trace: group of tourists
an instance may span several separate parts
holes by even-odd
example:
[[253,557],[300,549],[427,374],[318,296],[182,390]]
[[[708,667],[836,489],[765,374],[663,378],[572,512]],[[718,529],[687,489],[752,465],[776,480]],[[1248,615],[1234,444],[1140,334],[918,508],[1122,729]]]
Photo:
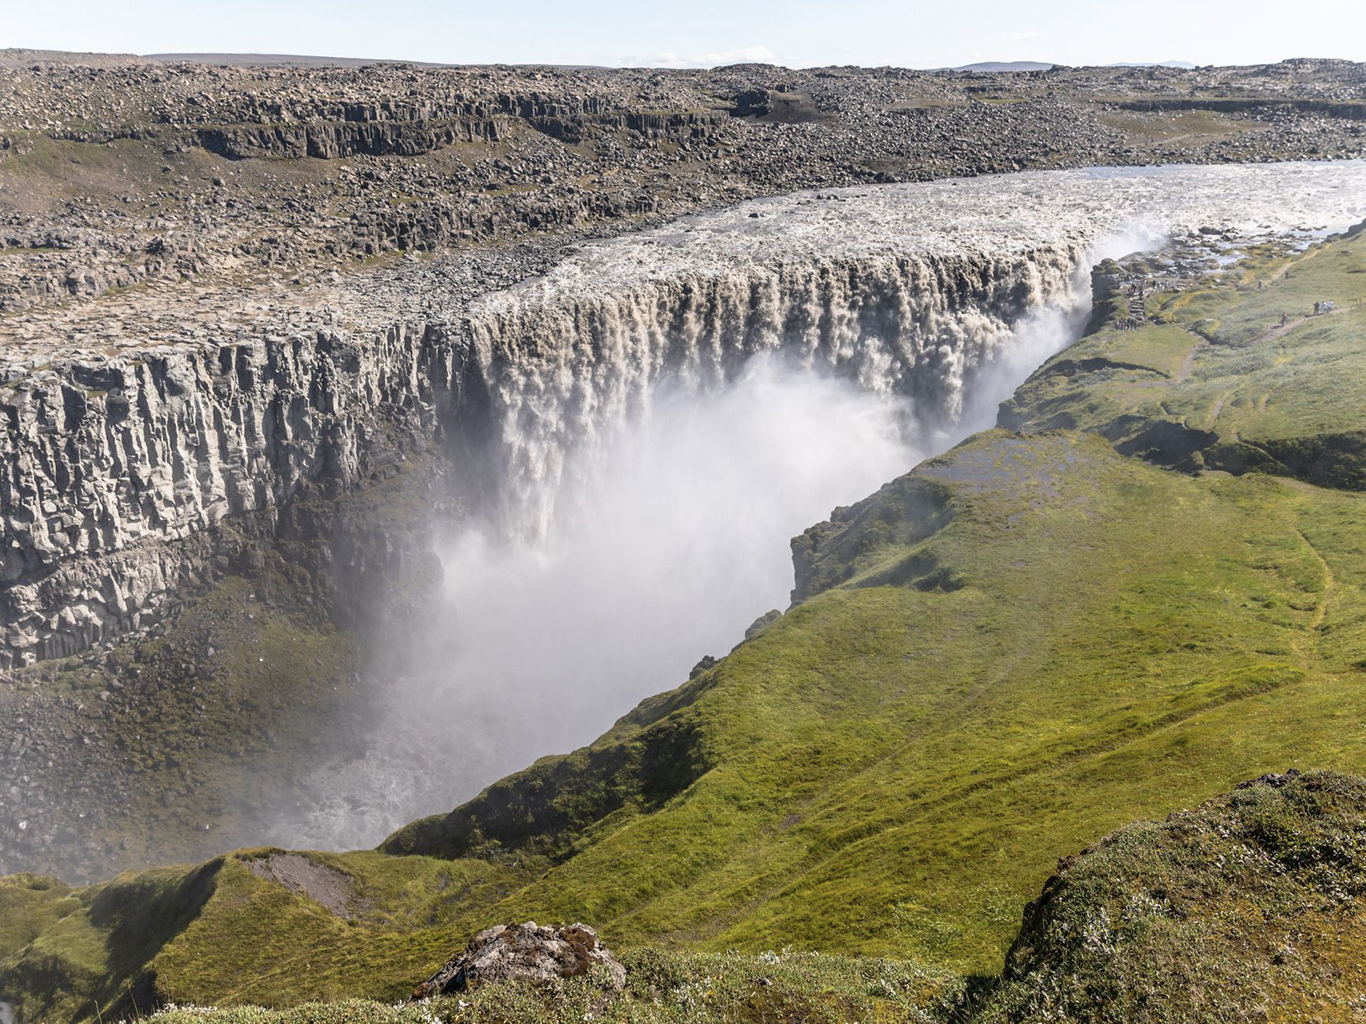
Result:
[[1141,300],[1146,298],[1149,293],[1155,294],[1160,291],[1164,290],[1164,285],[1159,279],[1144,279],[1129,281],[1125,287],[1126,295],[1131,298],[1137,297]]
[[[1334,300],[1321,300],[1314,303],[1312,314],[1313,316],[1328,314],[1334,311]],[[1289,323],[1290,315],[1284,311],[1281,316],[1280,326],[1284,328]]]

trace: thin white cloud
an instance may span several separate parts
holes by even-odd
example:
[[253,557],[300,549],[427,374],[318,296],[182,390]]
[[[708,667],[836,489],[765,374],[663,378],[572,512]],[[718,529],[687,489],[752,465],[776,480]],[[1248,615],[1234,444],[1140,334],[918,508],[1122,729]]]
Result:
[[699,68],[707,68],[742,63],[757,63],[778,64],[782,63],[774,52],[766,46],[749,47],[689,56],[684,56],[674,52],[665,52],[648,59],[627,61],[629,65],[637,66],[678,69]]
[[1041,31],[1035,30],[1024,30],[1001,33],[1000,38],[1006,41],[1014,42],[1031,40],[1040,38],[1045,34]]

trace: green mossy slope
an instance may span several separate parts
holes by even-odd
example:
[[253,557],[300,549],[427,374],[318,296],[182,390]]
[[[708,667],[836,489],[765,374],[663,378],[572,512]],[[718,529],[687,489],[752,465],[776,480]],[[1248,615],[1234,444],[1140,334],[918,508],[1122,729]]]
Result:
[[1317,772],[1300,776],[1274,776],[1245,785],[1192,811],[1126,827],[1081,856],[1070,859],[1026,911],[1023,929],[1009,956],[1005,976],[972,1019],[987,1024],[1023,1021],[1230,1022],[1359,1021],[1366,982],[1366,845],[1366,784],[1359,778]]
[[218,1024],[582,1024],[596,1020],[602,1024],[685,1024],[721,1020],[742,1024],[773,1024],[785,1020],[807,1024],[847,1024],[852,1020],[891,1024],[928,1024],[941,1021],[961,1001],[962,979],[897,960],[842,957],[789,951],[757,955],[666,952],[644,948],[620,955],[627,972],[626,991],[606,998],[589,977],[544,987],[516,984],[490,985],[464,995],[408,1004],[358,1000],[305,1004],[281,1010],[245,1006],[223,1009],[177,1007],[154,1015],[157,1024],[190,1024],[201,1020]]
[[0,935],[0,982],[5,998],[17,1005],[23,1021],[109,1019],[140,1014],[166,1002],[289,1004],[307,1000],[336,1000],[358,993],[387,1000],[407,996],[415,981],[451,953],[452,937],[467,928],[461,912],[495,903],[511,890],[511,874],[483,862],[439,861],[421,857],[393,858],[374,853],[306,855],[339,883],[345,905],[326,907],[305,889],[296,891],[251,869],[279,851],[253,850],[219,858],[197,867],[124,874],[109,882],[75,891],[37,879],[7,880],[0,888],[0,906],[8,931],[19,931],[18,941]]
[[1329,772],[1262,776],[1167,820],[1132,823],[1063,862],[1029,906],[1001,977],[970,981],[904,961],[785,951],[754,956],[633,950],[621,957],[628,971],[625,991],[604,996],[590,976],[544,986],[504,983],[420,1004],[351,1000],[297,1005],[288,1009],[171,1007],[150,1018],[158,1024],[554,1024],[651,1022],[655,1024],[695,1024],[699,1022],[841,1024],[850,1020],[931,1024],[1019,1024],[1036,1021],[1219,1024],[1356,1021],[1366,983],[1366,780]]
[[[1181,290],[1148,294],[1148,324],[1135,331],[1105,325],[1045,364],[1002,407],[1001,423],[1023,431],[1076,427],[1109,437],[1120,451],[1183,469],[1259,470],[1292,476],[1325,486],[1366,490],[1366,316],[1366,239],[1359,231],[1291,257],[1264,251],[1226,270],[1186,283]],[[1331,299],[1335,306],[1330,314],[1314,315],[1315,304]]]

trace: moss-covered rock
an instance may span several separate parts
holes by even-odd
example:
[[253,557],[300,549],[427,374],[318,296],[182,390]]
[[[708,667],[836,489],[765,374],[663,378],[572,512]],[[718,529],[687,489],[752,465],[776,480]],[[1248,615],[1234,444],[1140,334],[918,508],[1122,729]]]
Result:
[[1008,956],[1004,975],[973,1019],[985,1023],[1025,1021],[1230,1022],[1356,1020],[1366,982],[1366,780],[1329,773],[1291,773],[1268,775],[1162,822],[1141,822],[1126,827],[1064,863],[1025,912],[1023,928]]

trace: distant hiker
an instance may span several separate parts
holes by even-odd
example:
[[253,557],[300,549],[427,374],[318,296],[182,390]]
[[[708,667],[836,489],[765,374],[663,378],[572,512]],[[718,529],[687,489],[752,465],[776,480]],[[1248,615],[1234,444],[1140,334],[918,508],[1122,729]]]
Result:
[[1286,327],[1288,320],[1288,313],[1283,312],[1281,316],[1281,322],[1280,327]]
[[1313,315],[1319,315],[1321,308],[1321,302],[1316,301],[1313,308]]

